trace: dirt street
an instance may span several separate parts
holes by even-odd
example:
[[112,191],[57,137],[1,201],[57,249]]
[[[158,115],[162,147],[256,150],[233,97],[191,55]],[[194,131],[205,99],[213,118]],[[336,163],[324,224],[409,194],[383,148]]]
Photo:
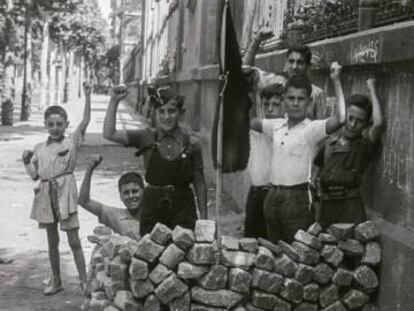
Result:
[[[37,143],[45,139],[47,135],[43,127],[43,119],[41,113],[34,113],[29,122],[18,122],[12,127],[0,127],[0,192],[1,196],[0,213],[0,260],[12,259],[11,263],[0,263],[0,311],[16,311],[79,310],[84,298],[81,294],[76,270],[66,236],[62,231],[60,238],[61,267],[64,291],[49,297],[43,295],[44,282],[49,276],[49,265],[47,249],[46,231],[38,229],[37,223],[29,218],[35,183],[25,173],[20,156],[23,150],[32,148]],[[91,154],[99,153],[105,158],[93,177],[92,197],[100,201],[116,206],[122,206],[117,192],[117,180],[121,173],[130,170],[142,171],[142,161],[134,156],[134,150],[110,143],[102,138],[102,126],[108,98],[104,96],[93,95],[92,119],[87,131],[86,138],[81,150],[75,175],[79,186],[82,179],[86,163]],[[224,197],[224,207],[221,214],[222,233],[240,236],[241,232],[242,214],[228,198]],[[79,206],[80,235],[87,263],[93,246],[87,241],[87,237],[98,223],[96,217],[83,210]],[[117,124],[121,128],[136,128],[144,125],[137,117],[131,117],[130,108],[120,105]],[[71,130],[77,125],[81,118],[83,110],[83,99],[76,99],[65,105],[69,114]],[[209,213],[214,219],[214,190],[209,189]]]

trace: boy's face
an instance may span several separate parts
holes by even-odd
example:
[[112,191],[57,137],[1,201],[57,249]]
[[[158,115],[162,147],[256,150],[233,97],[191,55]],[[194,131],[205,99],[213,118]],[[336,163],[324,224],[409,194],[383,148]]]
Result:
[[364,129],[369,123],[367,119],[367,115],[365,110],[359,107],[352,105],[347,107],[347,112],[346,123],[344,127],[344,133],[345,137],[349,138],[353,138],[361,135],[361,134]]
[[182,110],[180,110],[177,106],[177,102],[172,100],[166,104],[156,109],[156,122],[157,128],[167,132],[173,130],[178,126],[179,120],[181,116]]
[[307,94],[306,89],[301,88],[289,87],[286,91],[284,99],[285,109],[287,113],[289,119],[302,120],[306,118],[308,106],[311,100],[310,96]]
[[121,185],[120,190],[120,196],[121,200],[128,210],[132,212],[137,210],[139,208],[142,198],[143,189],[141,187],[138,183],[131,182],[126,184]]
[[308,66],[303,55],[300,53],[296,52],[292,52],[287,58],[287,72],[289,77],[293,77],[292,76],[304,74],[305,75],[307,74]]
[[261,102],[262,107],[264,114],[265,119],[278,118],[283,117],[283,100],[282,96],[275,95],[269,98],[262,97]]
[[47,130],[51,138],[53,138],[57,139],[63,136],[69,124],[69,123],[64,117],[59,114],[51,114],[46,118],[44,123]]

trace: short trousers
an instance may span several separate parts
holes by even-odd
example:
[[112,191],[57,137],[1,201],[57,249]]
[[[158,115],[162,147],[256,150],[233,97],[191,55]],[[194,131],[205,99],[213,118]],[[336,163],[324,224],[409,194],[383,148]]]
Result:
[[42,229],[46,229],[53,225],[55,225],[60,222],[60,230],[63,231],[69,231],[75,229],[79,229],[80,225],[79,224],[78,213],[76,212],[71,214],[70,214],[68,218],[61,220],[60,221],[56,219],[55,222],[51,223],[39,223],[39,228]]

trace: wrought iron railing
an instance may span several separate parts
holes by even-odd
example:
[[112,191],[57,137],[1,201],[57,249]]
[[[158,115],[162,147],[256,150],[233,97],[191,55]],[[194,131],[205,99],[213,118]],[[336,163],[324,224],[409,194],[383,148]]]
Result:
[[[267,42],[262,49],[265,51],[284,48],[291,44],[290,35],[296,32],[296,41],[303,43],[308,43],[351,33],[358,31],[359,0],[339,0],[335,2],[326,0],[310,1],[305,2],[301,1],[271,0],[266,0],[267,5],[273,6],[280,10],[281,6],[285,9],[283,16],[277,9],[272,15],[262,11],[255,12],[262,16],[267,17],[269,25],[280,25],[274,29],[275,38]],[[414,0],[378,0],[378,4],[375,16],[374,27],[382,26],[402,21],[414,19]],[[281,15],[283,20],[282,28],[280,19]],[[278,15],[279,21],[275,20]]]

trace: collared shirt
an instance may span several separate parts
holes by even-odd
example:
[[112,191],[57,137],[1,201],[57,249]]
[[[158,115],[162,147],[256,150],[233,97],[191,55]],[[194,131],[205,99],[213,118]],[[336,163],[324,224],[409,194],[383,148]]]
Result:
[[273,139],[272,156],[270,178],[270,182],[275,185],[282,185],[289,186],[304,183],[310,181],[311,170],[312,164],[317,152],[317,147],[320,142],[328,136],[326,133],[326,120],[318,120],[312,121],[306,119],[293,127],[288,128],[288,119],[278,118],[280,119],[262,119],[263,133]]
[[350,187],[358,187],[360,184],[362,176],[373,156],[375,146],[368,137],[361,137],[352,141],[345,139],[341,139],[341,134],[338,133],[327,140],[315,159],[315,164],[321,168],[318,174],[323,185],[338,185]]
[[260,186],[267,185],[269,182],[270,171],[272,152],[272,143],[271,138],[261,133],[251,130],[250,133],[250,153],[249,160],[247,168],[249,173],[252,185],[256,186]]
[[[66,174],[74,171],[76,166],[77,154],[82,142],[82,134],[79,126],[71,136],[65,138],[60,142],[52,142],[48,144],[46,141],[36,145],[34,149],[34,153],[30,163],[25,166],[27,172],[33,178],[38,177],[42,180],[47,180],[59,176],[56,180],[58,187],[58,198],[60,215],[62,219],[66,219],[71,214],[77,211],[77,190],[76,181],[73,174]],[[52,223],[55,221],[51,206],[49,191],[49,182],[40,182],[38,186],[35,190],[35,197],[33,203],[31,214],[31,218],[43,223]]]
[[[151,146],[153,143],[158,142],[161,148],[168,149],[168,145],[172,146],[171,149],[175,149],[177,146],[173,146],[178,143],[178,147],[181,149],[183,148],[183,132],[181,128],[177,127],[178,128],[168,134],[161,130],[155,130],[151,128],[132,130],[127,130],[128,142],[127,147],[136,147],[139,149]],[[194,138],[190,136],[190,144],[192,148],[192,160],[193,170],[203,169],[204,165],[203,166],[202,150],[200,145],[198,141]],[[144,159],[144,166],[147,167],[151,151],[150,147],[143,153]],[[161,147],[165,143],[166,143],[165,148]]]
[[139,239],[140,237],[139,231],[140,227],[139,221],[131,215],[127,209],[118,208],[105,205],[102,204],[101,208],[98,215],[100,223],[104,224],[114,230],[117,234],[128,236],[134,239]]

